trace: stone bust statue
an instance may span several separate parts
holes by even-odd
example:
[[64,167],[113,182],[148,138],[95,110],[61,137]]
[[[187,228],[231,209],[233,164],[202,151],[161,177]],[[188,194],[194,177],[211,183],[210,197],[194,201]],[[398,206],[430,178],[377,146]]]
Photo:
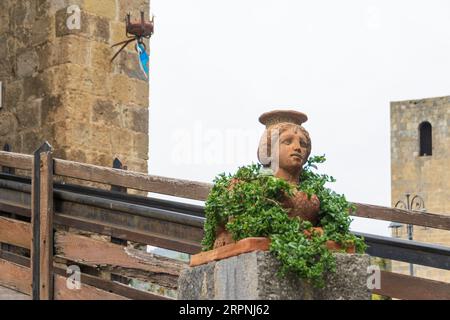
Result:
[[[270,169],[275,176],[285,180],[294,185],[301,183],[300,176],[304,164],[306,163],[311,151],[311,140],[309,134],[301,124],[307,121],[307,116],[300,112],[289,110],[275,110],[261,115],[259,121],[266,126],[266,128],[261,138],[258,150],[258,158],[265,168]],[[319,218],[320,202],[315,194],[309,199],[305,193],[297,190],[293,197],[286,197],[282,204],[289,212],[290,217],[300,217],[301,219],[310,221],[313,225],[317,225]]]

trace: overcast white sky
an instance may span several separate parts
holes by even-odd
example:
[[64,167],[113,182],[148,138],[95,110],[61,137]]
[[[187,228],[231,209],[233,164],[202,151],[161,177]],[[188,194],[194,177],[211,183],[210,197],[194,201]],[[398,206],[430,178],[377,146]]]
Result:
[[[450,95],[450,2],[445,0],[415,1],[322,0],[317,1],[267,0],[152,0],[152,12],[155,16],[156,26],[151,45],[150,72],[150,134],[149,173],[158,175],[210,182],[219,172],[234,172],[239,166],[255,162],[257,145],[264,128],[258,121],[259,114],[276,108],[293,109],[306,113],[310,120],[303,125],[310,133],[313,145],[312,154],[326,154],[328,160],[321,171],[332,175],[338,180],[331,187],[352,201],[390,206],[390,132],[389,105],[391,101]],[[388,234],[387,223],[358,218],[352,228],[365,232]]]

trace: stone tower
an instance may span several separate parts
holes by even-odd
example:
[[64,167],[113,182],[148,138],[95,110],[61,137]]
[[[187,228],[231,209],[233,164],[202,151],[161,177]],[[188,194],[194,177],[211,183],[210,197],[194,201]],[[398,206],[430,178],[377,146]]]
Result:
[[[445,214],[450,214],[450,97],[440,97],[427,99],[395,102],[391,102],[391,201],[393,206],[400,200],[405,200],[405,192],[421,196],[424,200],[427,212]],[[440,230],[418,226],[413,226],[413,239],[419,241],[450,246],[450,231]],[[414,272],[415,276],[450,282],[450,271],[430,268],[414,265]],[[410,273],[408,263],[392,263],[393,271],[406,274]],[[407,238],[407,229],[404,224],[401,228],[393,229],[393,236]]]
[[133,44],[111,64],[110,60],[117,48],[112,49],[110,45],[126,39],[124,18],[128,12],[132,13],[132,20],[138,20],[140,10],[144,10],[147,20],[149,16],[149,0],[0,0],[0,78],[3,94],[0,112],[0,148],[8,143],[14,152],[31,153],[46,140],[54,147],[54,157],[81,162],[111,167],[113,158],[117,157],[133,171],[147,172],[148,146],[148,119],[149,89],[148,82],[140,69]]

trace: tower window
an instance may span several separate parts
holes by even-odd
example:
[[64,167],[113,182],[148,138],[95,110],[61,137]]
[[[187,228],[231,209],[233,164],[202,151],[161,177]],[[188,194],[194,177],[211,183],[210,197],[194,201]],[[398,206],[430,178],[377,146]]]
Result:
[[432,128],[431,124],[427,121],[423,122],[419,125],[419,127],[420,151],[419,156],[431,156],[432,154]]

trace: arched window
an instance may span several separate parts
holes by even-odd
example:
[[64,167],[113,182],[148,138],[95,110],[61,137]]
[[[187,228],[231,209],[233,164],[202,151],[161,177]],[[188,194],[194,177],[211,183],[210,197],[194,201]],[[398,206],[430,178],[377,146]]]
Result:
[[432,128],[431,124],[427,121],[423,121],[419,126],[419,135],[420,151],[419,156],[431,156],[432,154]]

